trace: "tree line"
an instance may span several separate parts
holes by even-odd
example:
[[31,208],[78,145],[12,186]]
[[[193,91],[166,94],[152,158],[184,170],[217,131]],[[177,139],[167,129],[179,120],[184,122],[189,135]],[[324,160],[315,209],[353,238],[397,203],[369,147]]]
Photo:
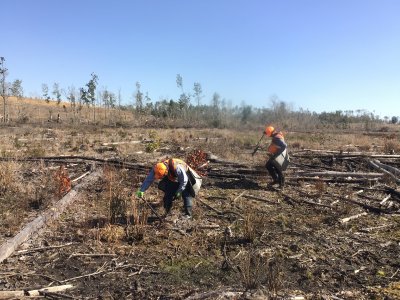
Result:
[[[143,92],[139,81],[135,83],[135,90],[132,95],[132,102],[127,104],[122,101],[121,90],[116,93],[105,88],[99,89],[98,84],[99,78],[95,73],[91,73],[88,82],[78,89],[71,85],[65,89],[61,88],[59,84],[55,82],[50,89],[48,84],[43,83],[41,87],[42,94],[40,99],[46,102],[55,101],[58,106],[62,104],[63,111],[73,114],[69,121],[73,123],[80,119],[80,113],[84,108],[91,111],[90,122],[99,123],[100,119],[109,123],[117,123],[122,121],[115,117],[121,111],[131,113],[135,120],[139,122],[145,122],[149,126],[179,126],[225,128],[236,128],[268,123],[279,124],[280,127],[290,129],[300,128],[305,129],[322,129],[326,128],[351,129],[352,124],[362,124],[367,131],[375,128],[377,124],[388,123],[396,124],[400,121],[397,116],[381,118],[365,110],[325,112],[319,113],[301,109],[295,110],[286,102],[280,99],[276,94],[269,97],[269,106],[265,108],[257,108],[243,102],[239,105],[234,105],[215,91],[207,104],[203,104],[204,97],[201,83],[195,81],[189,93],[184,87],[183,78],[180,74],[176,74],[176,85],[180,92],[179,99],[164,99],[157,101],[152,101],[148,92]],[[22,99],[24,95],[22,80],[17,79],[12,82],[6,82],[8,71],[5,66],[5,58],[0,57],[0,88],[3,110],[2,121],[7,121],[7,97],[12,96]]]

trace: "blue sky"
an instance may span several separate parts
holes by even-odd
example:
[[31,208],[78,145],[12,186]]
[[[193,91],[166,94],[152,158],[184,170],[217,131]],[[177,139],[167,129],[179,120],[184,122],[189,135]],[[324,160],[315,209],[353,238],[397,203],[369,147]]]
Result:
[[93,71],[99,76],[99,89],[107,88],[117,94],[120,89],[125,103],[133,103],[132,94],[136,91],[135,82],[140,81],[142,89],[155,101],[165,98],[177,99],[181,93],[176,84],[176,74],[182,75],[184,91],[193,92],[193,82],[201,83],[204,97],[201,102],[209,104],[214,91],[234,105],[249,104],[258,107],[269,107],[271,96],[276,95],[295,109],[301,108],[319,112],[326,111],[364,109],[382,116],[400,116],[400,1],[396,0],[219,0],[156,0],[138,1],[64,0],[1,0],[0,56],[5,57],[9,72],[8,81],[22,79],[25,95],[41,95],[41,87],[44,82],[51,88],[56,81],[63,89],[69,86],[82,87],[87,83]]

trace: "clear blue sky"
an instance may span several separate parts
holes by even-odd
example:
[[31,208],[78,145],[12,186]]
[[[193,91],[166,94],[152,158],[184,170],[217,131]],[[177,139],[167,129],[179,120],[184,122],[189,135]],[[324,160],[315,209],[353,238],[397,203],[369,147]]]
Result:
[[319,112],[326,111],[364,109],[382,116],[400,116],[400,0],[394,0],[150,0],[114,1],[88,0],[1,0],[0,56],[4,56],[9,73],[8,80],[22,79],[25,95],[41,95],[41,85],[45,82],[51,89],[55,81],[63,88],[73,85],[77,88],[84,86],[94,71],[99,77],[99,88],[106,88],[116,93],[121,89],[124,101],[132,103],[132,94],[136,91],[135,82],[140,81],[142,88],[155,102],[163,97],[178,99],[180,92],[176,85],[176,74],[182,75],[185,92],[193,92],[193,82],[201,82],[204,96],[201,102],[209,104],[214,91],[237,106],[244,102],[259,107],[269,107],[271,95],[276,95],[295,109],[301,108]]

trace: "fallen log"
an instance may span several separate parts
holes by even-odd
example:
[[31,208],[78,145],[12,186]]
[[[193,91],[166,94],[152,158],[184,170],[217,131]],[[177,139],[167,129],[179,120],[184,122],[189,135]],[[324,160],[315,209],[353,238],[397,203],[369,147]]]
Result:
[[287,176],[289,177],[285,177],[285,178],[287,182],[296,181],[320,181],[324,182],[345,183],[363,183],[377,181],[380,179],[378,178],[334,178],[336,179],[328,178],[315,177],[295,176]]
[[51,208],[46,211],[31,222],[26,225],[18,234],[9,240],[4,243],[0,248],[0,263],[12,255],[19,245],[20,245],[38,231],[49,222],[58,218],[61,214],[67,207],[69,205],[78,198],[79,194],[78,193],[85,185],[85,183],[96,179],[100,176],[101,172],[100,171],[96,171],[89,175],[83,183],[79,184],[75,187],[59,201]]
[[322,154],[322,156],[331,156],[333,155],[341,157],[361,157],[382,158],[400,158],[400,155],[386,154],[377,154],[373,152],[352,152],[348,151],[332,150],[326,150],[308,149],[304,149],[302,150],[297,152],[293,151],[291,152],[291,156],[298,157],[306,157],[315,156],[313,155],[309,155],[315,153]]
[[[400,198],[400,191],[390,187],[388,187],[384,190],[386,191],[399,198]],[[399,201],[398,198],[397,200]]]
[[380,166],[375,162],[370,160],[367,160],[370,166],[371,166],[375,169],[382,172],[392,178],[395,182],[399,184],[400,183],[400,179],[399,179],[392,173],[384,168]]
[[103,143],[100,145],[105,146],[111,146],[115,145],[128,144],[137,144],[142,143],[142,141],[138,141],[134,140],[136,141],[127,141],[117,142]]
[[355,204],[362,207],[367,210],[377,214],[386,213],[384,214],[390,213],[390,212],[384,209],[379,208],[362,203],[352,199],[335,194],[329,194],[339,199],[350,203]]
[[377,165],[390,172],[394,175],[396,176],[400,176],[400,169],[396,168],[397,167],[390,166],[386,164],[381,163],[379,160],[374,160],[374,161]]
[[300,176],[320,176],[324,177],[328,176],[343,177],[369,177],[367,178],[374,177],[381,177],[384,175],[381,173],[374,173],[354,172],[348,172],[328,171],[324,171],[322,172],[298,172],[299,177]]
[[231,161],[221,159],[214,155],[210,153],[208,153],[207,156],[207,160],[211,161],[209,162],[219,163],[225,165],[230,165],[240,167],[245,167],[243,168],[249,167],[245,164],[243,164]]
[[[327,208],[332,209],[332,206],[324,204],[314,202],[303,198],[299,200],[292,197],[282,192],[281,193],[281,194],[284,198],[287,201],[297,203],[299,204],[303,202],[304,203],[314,206],[318,206]],[[279,192],[279,190],[276,190],[275,188],[275,190]],[[291,205],[293,205],[292,203]]]
[[54,286],[39,289],[29,290],[28,291],[24,290],[4,291],[0,291],[0,299],[9,299],[17,297],[38,296],[39,296],[43,293],[48,292],[56,292],[65,291],[65,290],[74,288],[74,286],[70,284],[66,284],[68,285]]
[[38,157],[16,158],[4,157],[0,157],[0,161],[30,162],[43,161],[47,162],[60,163],[65,164],[73,162],[74,163],[85,163],[90,162],[102,165],[111,165],[115,167],[120,167],[128,169],[143,170],[147,171],[152,167],[141,163],[133,163],[120,160],[116,159],[105,159],[90,157],[80,156],[76,156],[73,155],[69,156],[54,156]]

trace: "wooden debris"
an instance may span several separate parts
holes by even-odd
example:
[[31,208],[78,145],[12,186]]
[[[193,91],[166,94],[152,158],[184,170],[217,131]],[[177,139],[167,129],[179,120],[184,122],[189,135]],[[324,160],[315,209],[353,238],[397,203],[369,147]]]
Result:
[[279,204],[279,202],[277,202],[263,198],[248,194],[244,194],[243,197],[250,199],[259,201],[272,204]]
[[364,212],[362,213],[348,217],[344,218],[342,218],[339,222],[342,224],[349,222],[351,220],[359,218],[359,217],[367,215],[367,214],[368,213]]
[[141,141],[133,140],[135,141],[129,141],[117,142],[103,143],[100,145],[105,146],[119,145],[124,144],[139,144],[143,142]]
[[6,291],[0,291],[0,299],[8,299],[18,297],[36,296],[40,296],[43,292],[56,292],[65,291],[65,290],[74,288],[74,286],[70,284],[66,284],[68,285],[53,286],[39,289],[24,291],[26,290]]
[[[0,248],[0,263],[10,256],[16,249],[20,245],[40,229],[46,224],[55,219],[59,217],[66,207],[76,200],[78,193],[80,189],[83,185],[83,184],[78,185],[61,199],[61,200],[56,203],[56,205],[46,211],[41,215],[25,226],[16,236],[9,240],[4,243]],[[100,170],[91,174],[90,179],[96,178],[100,176]]]
[[22,255],[34,252],[38,252],[61,248],[66,247],[73,245],[76,245],[76,243],[71,242],[65,244],[53,246],[43,247],[30,249],[20,250],[15,253],[18,255]]
[[71,181],[71,183],[73,183],[85,177],[91,173],[89,170],[88,172],[87,172],[76,178]]
[[298,172],[299,177],[300,176],[318,176],[325,177],[329,176],[340,177],[381,177],[384,175],[381,173],[375,173],[355,172],[346,172],[328,171],[324,171],[322,172]]
[[81,256],[88,257],[99,257],[106,256],[113,257],[117,256],[116,254],[108,253],[73,253],[67,258],[69,259],[75,257],[83,257]]
[[242,191],[238,196],[233,199],[233,203],[235,203],[242,195],[243,197],[243,193],[244,195],[246,191]]
[[382,168],[385,169],[390,172],[394,175],[396,176],[400,176],[400,169],[390,166],[386,164],[381,163],[379,160],[374,160],[374,164],[375,163]]
[[212,299],[238,299],[241,294],[242,296],[243,292],[236,292],[220,290],[214,290],[216,291],[212,291],[201,293],[197,293],[193,295],[186,298],[186,300],[193,300]]
[[369,205],[352,199],[335,194],[330,194],[335,197],[336,197],[341,200],[355,204],[360,206],[374,213],[389,213],[386,210]]
[[197,228],[202,229],[219,229],[220,227],[220,225],[216,224],[205,224],[201,225],[198,225]]
[[316,153],[321,156],[330,156],[334,155],[336,157],[362,157],[383,158],[391,158],[396,159],[400,158],[400,155],[386,154],[378,154],[370,152],[352,152],[348,151],[326,150],[306,149],[302,149],[304,150],[294,152],[294,150],[291,154],[291,156],[296,157],[306,157],[315,156],[315,152]]
[[390,199],[391,195],[390,194],[382,200],[379,204],[382,205],[389,199]]
[[204,205],[215,212],[220,215],[224,214],[223,213],[222,211],[218,210],[217,209],[213,207],[209,204],[203,200],[199,198],[195,199],[200,202],[200,203]]
[[100,269],[96,271],[89,274],[78,276],[70,278],[60,281],[60,282],[64,283],[77,280],[78,279],[84,278],[96,275],[101,274],[107,271],[108,270],[106,270],[102,268],[100,268]]
[[373,167],[373,168],[382,172],[392,178],[396,183],[400,183],[400,179],[399,179],[392,173],[386,169],[380,166],[375,162],[370,160],[368,160],[369,165]]

